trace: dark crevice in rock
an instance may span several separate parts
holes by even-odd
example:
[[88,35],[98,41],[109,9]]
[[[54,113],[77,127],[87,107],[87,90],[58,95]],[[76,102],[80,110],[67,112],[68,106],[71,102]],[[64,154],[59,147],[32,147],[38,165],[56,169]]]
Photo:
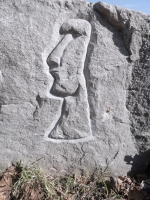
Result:
[[39,110],[37,105],[36,108],[36,109],[33,114],[33,119],[39,121],[39,116],[38,118],[39,114]]
[[36,98],[36,100],[38,103],[39,107],[42,107],[42,101],[40,95],[39,97],[39,93]]

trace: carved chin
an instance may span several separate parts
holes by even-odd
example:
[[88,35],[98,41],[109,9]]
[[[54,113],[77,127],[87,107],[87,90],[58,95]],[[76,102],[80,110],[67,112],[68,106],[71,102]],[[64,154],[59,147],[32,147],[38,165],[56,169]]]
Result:
[[76,91],[78,87],[78,83],[71,82],[69,81],[64,82],[66,83],[55,82],[52,88],[52,92],[56,95],[62,97],[69,96],[73,95]]

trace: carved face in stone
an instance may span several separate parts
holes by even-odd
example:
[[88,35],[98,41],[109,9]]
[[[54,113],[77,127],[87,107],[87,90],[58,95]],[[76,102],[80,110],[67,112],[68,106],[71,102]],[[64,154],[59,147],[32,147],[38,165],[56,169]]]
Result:
[[68,96],[74,94],[78,88],[83,75],[84,64],[86,56],[87,48],[89,42],[91,31],[91,27],[89,23],[87,21],[79,19],[71,19],[64,23],[60,29],[60,33],[64,35],[63,39],[62,39],[56,47],[50,54],[47,60],[47,62],[49,66],[49,70],[52,75],[54,78],[54,83],[52,88],[52,92],[56,95],[62,97]]

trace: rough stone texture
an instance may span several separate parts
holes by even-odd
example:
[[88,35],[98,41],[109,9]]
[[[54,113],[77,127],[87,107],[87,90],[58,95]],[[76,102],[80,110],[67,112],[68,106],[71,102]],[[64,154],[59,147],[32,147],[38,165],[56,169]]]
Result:
[[37,165],[49,172],[58,173],[72,173],[101,167],[105,168],[108,164],[112,175],[118,175],[125,174],[134,168],[136,170],[143,170],[145,166],[140,166],[138,159],[147,162],[148,157],[150,124],[149,120],[150,100],[150,83],[149,79],[150,55],[150,17],[141,13],[127,10],[99,2],[94,5],[85,1],[35,0],[6,0],[0,2],[0,109],[0,165],[5,167],[14,162],[21,160],[25,163],[31,163],[38,160]]

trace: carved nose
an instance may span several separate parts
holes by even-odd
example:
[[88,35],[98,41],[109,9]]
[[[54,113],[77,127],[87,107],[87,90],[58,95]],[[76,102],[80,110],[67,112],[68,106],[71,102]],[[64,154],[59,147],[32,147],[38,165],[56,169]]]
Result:
[[59,66],[60,66],[61,63],[60,62],[63,55],[64,51],[68,45],[70,41],[71,42],[73,39],[73,38],[71,34],[68,34],[64,36],[64,37],[56,47],[51,53],[47,59],[47,63],[49,66],[50,70]]

